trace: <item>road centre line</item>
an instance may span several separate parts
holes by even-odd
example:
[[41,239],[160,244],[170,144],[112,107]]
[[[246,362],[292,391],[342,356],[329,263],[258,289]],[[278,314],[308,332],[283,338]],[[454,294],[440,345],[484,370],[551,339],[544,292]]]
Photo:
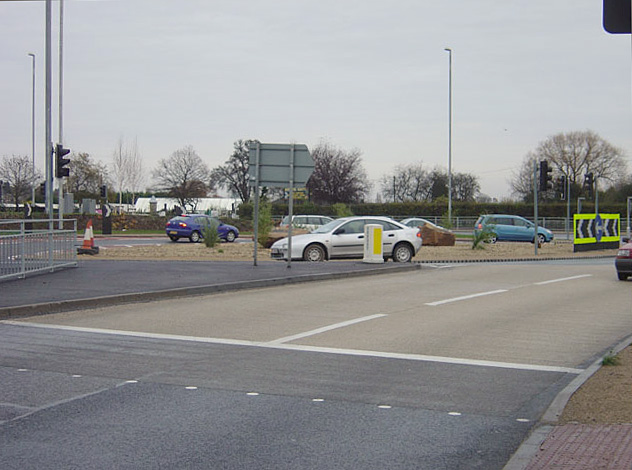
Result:
[[5,320],[0,322],[0,324],[48,329],[122,336],[153,339],[182,341],[213,344],[255,347],[284,350],[366,357],[440,363],[469,366],[490,367],[519,370],[573,374],[577,375],[583,372],[583,369],[543,365],[514,363],[425,355],[397,353],[378,351],[308,346],[293,344],[283,344],[272,342],[259,342],[219,338],[212,338],[165,334],[93,328],[43,324]]
[[[490,295],[507,292],[510,290],[508,289],[500,289],[496,290],[478,293],[432,302],[426,303],[423,305],[432,306],[437,306],[449,303]],[[538,286],[578,279],[589,277],[592,277],[592,274],[584,274],[580,275],[556,279],[545,281],[536,282],[532,284],[528,284],[523,286],[514,287],[514,289],[520,287],[525,287],[531,285],[538,285]]]
[[537,282],[533,284],[538,285],[545,285],[553,283],[562,282],[570,280],[580,279],[581,278],[592,277],[592,275],[590,274],[583,274],[585,275],[580,275],[569,277],[556,279],[545,281]]
[[284,337],[268,342],[268,344],[281,344],[326,332],[332,330],[371,320],[388,316],[387,314],[377,314],[338,323],[290,336]]
[[438,301],[426,303],[423,305],[432,306],[436,306],[449,303],[461,301],[484,296],[497,294],[507,292],[507,289],[500,289],[498,290],[490,291],[479,293],[472,294]]

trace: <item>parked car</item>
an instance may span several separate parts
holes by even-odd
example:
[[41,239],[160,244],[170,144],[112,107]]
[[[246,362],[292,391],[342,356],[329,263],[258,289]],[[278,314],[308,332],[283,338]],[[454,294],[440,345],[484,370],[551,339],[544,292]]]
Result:
[[[421,248],[422,242],[419,228],[410,228],[387,217],[367,216],[365,217],[349,217],[334,220],[316,229],[308,234],[297,235],[292,237],[292,249],[291,258],[315,262],[338,258],[362,258],[364,254],[364,225],[369,224],[377,224],[382,225],[383,255],[385,259],[391,258],[397,262],[409,262]],[[275,242],[271,247],[271,258],[288,260],[288,239],[284,238]]]
[[220,239],[230,242],[234,242],[239,235],[238,229],[231,225],[221,222],[218,218],[200,214],[194,214],[192,215],[182,215],[170,219],[166,225],[166,233],[173,242],[177,242],[181,238],[188,238],[191,242],[196,243],[203,239],[203,235],[205,230],[215,226]]
[[625,244],[620,247],[617,254],[615,261],[615,265],[617,273],[618,279],[624,281],[630,276],[632,276],[632,243],[629,239],[625,238],[623,239]]
[[[494,214],[490,215],[481,215],[475,223],[474,232],[477,236],[481,231],[486,230],[489,234],[488,242],[494,243],[497,241],[528,241],[533,243],[535,239],[535,224],[520,216],[499,214]],[[549,230],[539,226],[537,236],[539,243],[550,242],[554,237],[553,233]]]
[[[292,226],[294,227],[303,229],[311,231],[334,220],[330,217],[318,215],[292,215]],[[285,216],[280,223],[279,228],[283,229],[287,229],[289,224],[289,216]]]
[[412,218],[408,218],[401,221],[401,223],[407,226],[415,228],[416,227],[422,227],[428,225],[432,228],[436,228],[443,231],[449,231],[449,230],[439,226],[428,220],[420,217],[414,217]]

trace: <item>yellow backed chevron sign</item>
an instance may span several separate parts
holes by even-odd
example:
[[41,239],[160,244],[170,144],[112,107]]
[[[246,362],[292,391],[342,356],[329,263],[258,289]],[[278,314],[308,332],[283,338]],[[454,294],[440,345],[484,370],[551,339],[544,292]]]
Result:
[[620,239],[620,214],[574,214],[574,252],[603,249],[618,248]]

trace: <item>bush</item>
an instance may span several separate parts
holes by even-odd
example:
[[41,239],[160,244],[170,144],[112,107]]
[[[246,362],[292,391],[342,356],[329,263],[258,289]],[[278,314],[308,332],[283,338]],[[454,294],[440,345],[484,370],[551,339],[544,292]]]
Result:
[[205,228],[203,231],[203,240],[206,247],[211,248],[215,247],[222,240],[220,240],[216,225],[212,224],[210,228]]
[[271,230],[274,228],[274,223],[272,219],[271,208],[271,204],[266,201],[261,201],[259,205],[258,232],[258,242],[260,246],[265,247],[268,245]]

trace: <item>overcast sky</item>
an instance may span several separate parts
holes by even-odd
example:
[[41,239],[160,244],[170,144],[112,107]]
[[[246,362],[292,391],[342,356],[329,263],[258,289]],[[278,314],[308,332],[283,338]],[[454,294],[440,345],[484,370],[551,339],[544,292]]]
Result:
[[[508,182],[527,154],[546,138],[560,132],[591,130],[632,156],[631,68],[630,35],[608,35],[602,28],[602,0],[229,0],[64,0],[64,143],[75,152],[84,152],[109,165],[118,139],[137,140],[148,175],[159,160],[190,144],[211,168],[225,163],[237,138],[273,143],[303,143],[312,148],[323,139],[343,149],[360,148],[369,178],[376,184],[398,165],[421,162],[429,169],[448,166],[449,55],[443,48],[453,49],[453,171],[477,174],[484,193],[499,198],[511,195]],[[45,1],[1,1],[0,6],[0,111],[0,155],[31,155],[31,52],[36,54],[37,92],[37,166],[44,168],[44,107]],[[54,83],[53,140],[57,141],[57,80],[58,2],[53,2]]]

